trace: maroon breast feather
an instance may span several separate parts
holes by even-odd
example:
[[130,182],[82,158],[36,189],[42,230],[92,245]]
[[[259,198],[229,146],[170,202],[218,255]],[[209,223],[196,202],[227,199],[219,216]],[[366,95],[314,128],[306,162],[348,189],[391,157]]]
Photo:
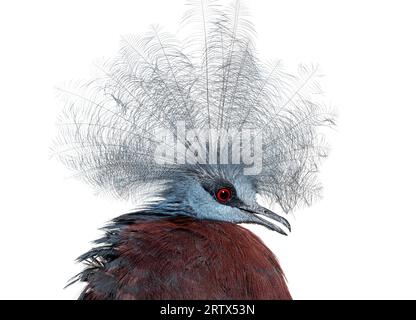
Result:
[[119,242],[114,245],[115,258],[95,270],[89,278],[81,298],[89,300],[98,299],[261,299],[291,299],[284,274],[275,256],[256,235],[243,227],[232,223],[194,219],[185,217],[175,217],[148,221],[139,221],[124,227],[120,234]]

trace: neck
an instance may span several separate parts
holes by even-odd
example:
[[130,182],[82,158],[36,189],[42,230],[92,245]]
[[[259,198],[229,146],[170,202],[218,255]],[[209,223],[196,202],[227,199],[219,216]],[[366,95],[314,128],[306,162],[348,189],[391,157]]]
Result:
[[195,216],[192,212],[191,208],[180,205],[178,203],[174,203],[167,201],[163,200],[161,201],[152,203],[144,207],[129,213],[121,215],[113,220],[115,225],[124,225],[133,223],[137,221],[145,221],[164,218],[171,217],[187,217],[194,218]]

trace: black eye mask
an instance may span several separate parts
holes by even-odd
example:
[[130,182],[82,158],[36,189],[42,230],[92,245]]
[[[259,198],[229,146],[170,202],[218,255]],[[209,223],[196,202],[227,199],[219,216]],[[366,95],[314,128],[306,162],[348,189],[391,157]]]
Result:
[[[237,207],[243,203],[238,197],[236,190],[232,184],[226,180],[217,180],[207,179],[200,182],[205,191],[207,191],[215,200],[221,204],[233,207]],[[227,190],[231,194],[225,199],[221,199],[221,194],[219,194],[223,189]]]

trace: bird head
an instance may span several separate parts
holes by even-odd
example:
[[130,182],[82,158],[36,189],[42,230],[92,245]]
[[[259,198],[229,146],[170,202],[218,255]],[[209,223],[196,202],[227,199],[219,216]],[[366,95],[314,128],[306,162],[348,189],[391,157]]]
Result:
[[[151,186],[162,182],[165,186],[160,194],[161,199],[150,208],[163,214],[183,214],[197,218],[242,223],[256,223],[283,234],[282,225],[290,230],[290,225],[284,218],[258,204],[255,196],[260,195],[279,204],[285,214],[301,204],[309,205],[321,189],[316,177],[321,160],[327,156],[327,149],[321,129],[334,125],[332,113],[325,108],[319,94],[319,72],[316,66],[300,65],[297,72],[288,75],[279,62],[271,64],[261,62],[257,57],[254,42],[254,30],[244,6],[237,0],[228,6],[223,6],[211,1],[199,1],[191,4],[182,24],[185,31],[198,30],[192,34],[169,34],[155,27],[147,35],[123,37],[120,52],[115,58],[98,67],[99,77],[74,88],[59,90],[67,105],[58,123],[61,129],[54,150],[64,163],[97,188],[131,200]],[[254,144],[261,150],[262,168],[256,175],[245,175],[242,165],[197,163],[179,164],[159,163],[154,155],[161,139],[158,129],[167,130],[189,144],[187,136],[176,131],[179,122],[190,128],[239,132],[244,128],[254,128],[262,133],[262,142]],[[166,152],[172,145],[172,141],[165,140]],[[176,150],[174,158],[180,156]]]
[[158,211],[166,213],[171,211],[199,219],[204,219],[231,222],[234,223],[252,223],[261,225],[285,235],[287,233],[280,227],[283,226],[290,231],[291,228],[289,223],[286,219],[270,210],[257,203],[256,196],[258,192],[255,179],[250,176],[244,174],[243,166],[235,165],[197,165],[186,168],[165,183],[166,187],[161,195],[162,200],[154,206]]

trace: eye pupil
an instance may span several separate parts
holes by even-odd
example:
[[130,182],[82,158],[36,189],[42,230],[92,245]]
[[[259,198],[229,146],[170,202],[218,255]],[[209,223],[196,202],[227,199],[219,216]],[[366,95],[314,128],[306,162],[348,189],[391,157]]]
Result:
[[217,192],[217,198],[220,202],[224,203],[228,201],[231,197],[231,191],[227,188],[220,188]]

